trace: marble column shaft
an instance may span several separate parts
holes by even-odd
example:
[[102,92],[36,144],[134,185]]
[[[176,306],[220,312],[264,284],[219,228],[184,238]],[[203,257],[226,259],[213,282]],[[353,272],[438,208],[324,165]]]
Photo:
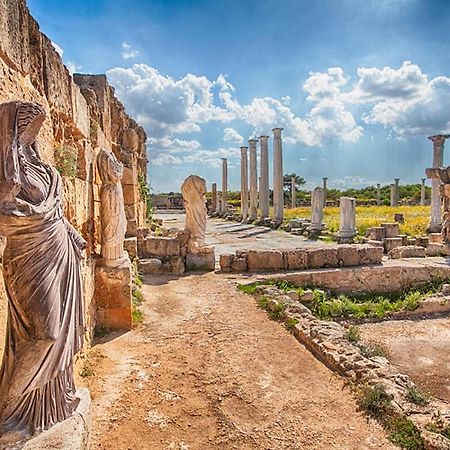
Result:
[[326,207],[327,199],[327,182],[328,178],[327,177],[323,177],[323,189],[324,203],[324,207]]
[[394,184],[390,184],[390,207],[395,206],[395,186]]
[[296,207],[296,179],[295,177],[291,177],[291,207],[294,208]]
[[211,211],[214,212],[217,210],[217,185],[216,183],[212,183],[212,192]]
[[322,223],[323,219],[324,197],[324,192],[322,188],[316,187],[311,194],[311,220],[310,231],[319,231],[323,229]]
[[228,213],[228,171],[227,160],[226,158],[222,158],[222,185],[221,206],[221,213],[224,214]]
[[248,217],[248,148],[247,146],[240,147],[241,153],[241,208],[242,220],[245,221]]
[[257,141],[256,139],[252,139],[247,142],[249,142],[250,176],[250,206],[249,219],[254,221],[257,217],[258,199],[258,186],[257,163],[257,151],[256,147]]
[[381,186],[379,182],[377,185],[377,206],[381,206]]
[[395,178],[397,179],[394,179],[394,206],[398,206],[399,202],[399,196],[400,198],[399,191],[399,183],[400,179],[399,178]]
[[425,205],[425,199],[426,195],[425,184],[426,179],[424,178],[422,178],[421,181],[421,190],[420,205],[423,206]]
[[268,142],[269,136],[259,136],[260,146],[260,178],[259,193],[260,213],[263,218],[269,217],[269,167],[268,146]]
[[340,197],[340,224],[338,236],[341,238],[353,238],[356,234],[356,199],[348,197]]
[[274,199],[273,203],[274,207],[274,219],[277,221],[282,221],[284,216],[284,202],[283,179],[283,168],[282,145],[281,133],[284,128],[274,128],[272,130],[274,135],[273,150],[273,168],[274,174],[273,185]]

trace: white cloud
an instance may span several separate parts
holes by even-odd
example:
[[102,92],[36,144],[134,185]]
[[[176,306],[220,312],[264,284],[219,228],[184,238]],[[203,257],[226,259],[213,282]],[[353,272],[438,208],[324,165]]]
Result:
[[54,48],[58,54],[62,57],[64,52],[64,50],[56,43],[52,41],[51,42],[51,43]]
[[129,59],[136,58],[138,55],[139,57],[139,51],[132,48],[132,46],[126,42],[123,42],[122,45],[123,50],[121,54],[123,59]]
[[224,133],[223,140],[226,142],[230,142],[238,144],[242,144],[244,141],[244,139],[235,129],[231,128],[226,128],[224,129]]
[[67,68],[68,69],[70,74],[72,75],[80,70],[82,67],[81,65],[77,65],[77,64],[71,61],[67,61],[65,64]]
[[162,149],[171,153],[180,153],[188,151],[195,150],[201,148],[201,144],[196,140],[184,140],[177,138],[172,139],[168,137],[156,138],[150,137],[148,140],[150,147],[158,149]]

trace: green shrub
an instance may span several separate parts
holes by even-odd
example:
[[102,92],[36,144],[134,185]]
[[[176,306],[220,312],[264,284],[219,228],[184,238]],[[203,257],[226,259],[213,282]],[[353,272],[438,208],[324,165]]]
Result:
[[410,419],[400,418],[392,418],[387,421],[387,428],[389,432],[390,440],[395,444],[406,450],[421,450],[425,449],[425,445],[419,430]]
[[429,404],[430,403],[430,399],[429,395],[420,391],[417,387],[413,386],[407,388],[406,397],[407,400],[411,403],[421,406],[425,406]]
[[352,325],[347,329],[346,336],[347,340],[354,343],[358,342],[360,339],[360,332],[358,327]]
[[65,144],[61,146],[54,148],[55,167],[62,176],[67,177],[75,177],[77,173],[77,168],[78,152],[77,148]]
[[383,344],[378,342],[372,341],[362,343],[358,345],[361,350],[362,355],[367,358],[376,357],[380,357],[389,358],[389,351],[387,347]]
[[382,418],[387,415],[391,412],[391,406],[392,396],[387,393],[384,385],[380,384],[377,384],[372,387],[366,386],[363,391],[363,396],[360,402],[360,406],[371,415],[377,418]]

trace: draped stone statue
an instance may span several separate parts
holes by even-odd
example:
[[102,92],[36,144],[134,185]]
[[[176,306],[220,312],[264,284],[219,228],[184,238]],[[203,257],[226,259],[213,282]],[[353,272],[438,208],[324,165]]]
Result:
[[181,188],[186,214],[186,219],[185,224],[186,228],[190,233],[190,237],[187,243],[188,251],[196,252],[204,245],[206,229],[207,216],[207,212],[205,204],[206,182],[203,178],[195,175],[190,175],[184,182]]
[[207,217],[207,212],[205,204],[206,200],[205,196],[206,192],[206,181],[201,177],[194,175],[190,175],[184,182],[181,188],[186,214],[185,226],[190,235],[187,244],[187,249],[186,266],[188,270],[214,270],[214,247],[205,247],[205,240]]
[[84,331],[81,266],[82,252],[86,244],[83,239],[64,217],[61,201],[62,195],[62,180],[56,169],[41,160],[36,141],[37,136],[45,117],[45,110],[39,104],[20,102],[0,104],[0,234],[6,236],[6,244],[3,256],[3,272],[8,300],[8,318],[6,344],[0,375],[0,446],[26,438],[35,433],[46,429],[72,415],[79,402],[73,379],[73,358],[82,346]]
[[121,180],[123,175],[123,164],[117,159],[113,153],[105,150],[101,150],[98,156],[97,162],[102,184],[100,195],[100,204],[101,226],[102,230],[101,237],[101,254],[106,265],[112,266],[121,264],[126,260],[124,250],[124,242],[127,226],[127,222],[125,213],[123,192],[121,184]]

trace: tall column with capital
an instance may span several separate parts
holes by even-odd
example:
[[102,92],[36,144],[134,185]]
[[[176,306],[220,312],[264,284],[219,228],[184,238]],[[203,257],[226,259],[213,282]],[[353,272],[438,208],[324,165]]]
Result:
[[399,202],[399,196],[400,198],[399,191],[399,183],[400,179],[399,178],[395,178],[394,181],[394,205],[392,206],[398,206]]
[[210,212],[214,213],[215,211],[216,213],[217,205],[217,185],[216,183],[212,183],[212,198]]
[[377,183],[377,206],[381,206],[381,187],[380,183]]
[[282,142],[281,133],[284,128],[276,128],[272,129],[274,134],[273,153],[273,167],[274,175],[273,184],[274,198],[273,202],[274,208],[274,219],[280,222],[283,220],[284,214],[284,202],[283,179],[283,169],[282,146]]
[[249,141],[250,175],[250,207],[249,220],[253,221],[257,218],[258,198],[258,189],[257,160],[257,151],[256,147],[257,139],[250,139]]
[[323,185],[322,190],[323,188],[324,207],[326,207],[327,199],[327,182],[328,178],[327,177],[323,177]]
[[259,192],[260,214],[263,219],[269,217],[269,167],[268,146],[268,142],[269,136],[259,136],[260,146],[260,175]]
[[421,190],[420,205],[423,206],[425,205],[425,193],[426,195],[425,187],[425,183],[426,179],[424,178],[423,178],[421,180]]
[[[441,182],[439,178],[432,178],[431,183],[432,183],[431,202],[431,217],[430,224],[428,228],[428,232],[440,232],[442,225],[442,217],[441,198],[439,190]],[[444,144],[449,135],[434,135],[427,138],[433,142],[433,168],[441,167],[443,164],[443,158]]]
[[244,146],[240,147],[241,153],[241,207],[242,221],[246,221],[248,217],[248,151],[247,153],[248,147]]
[[295,208],[296,206],[296,179],[295,177],[291,177],[291,208]]
[[221,214],[227,214],[228,212],[228,173],[227,160],[226,158],[222,158],[222,185],[221,206]]

